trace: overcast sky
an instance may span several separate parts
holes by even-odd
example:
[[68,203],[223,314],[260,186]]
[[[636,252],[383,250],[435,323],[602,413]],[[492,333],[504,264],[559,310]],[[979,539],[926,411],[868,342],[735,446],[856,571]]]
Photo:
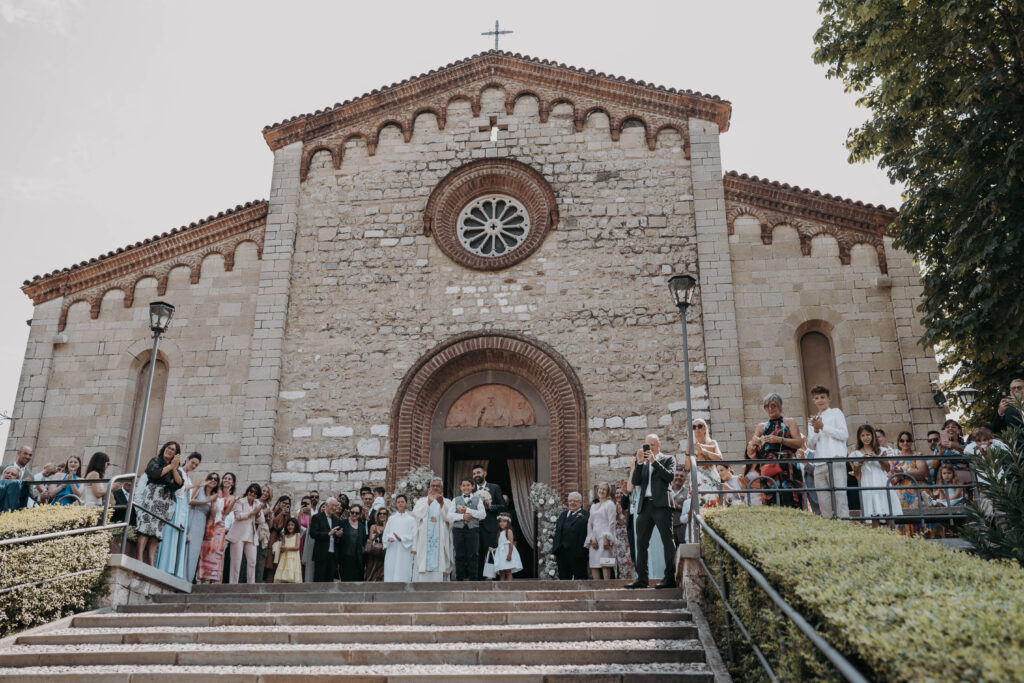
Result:
[[514,34],[502,37],[502,49],[664,85],[718,95],[733,102],[732,128],[722,137],[723,167],[872,203],[899,205],[899,192],[875,166],[847,164],[846,133],[867,115],[811,58],[818,18],[813,0],[738,0],[654,2],[470,2],[214,1],[0,0],[0,125],[5,135],[0,161],[0,231],[6,243],[0,253],[0,316],[6,332],[0,339],[0,411],[13,408],[32,308],[19,288],[25,279],[86,259],[268,194],[273,158],[261,135],[262,126],[322,108],[493,47],[493,39],[479,35],[498,20]]

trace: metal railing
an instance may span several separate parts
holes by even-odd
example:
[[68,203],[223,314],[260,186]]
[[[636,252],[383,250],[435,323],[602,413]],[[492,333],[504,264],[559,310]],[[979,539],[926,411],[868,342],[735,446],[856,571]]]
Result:
[[[772,464],[789,465],[794,468],[806,465],[829,467],[829,486],[819,487],[782,475],[777,478],[753,472],[747,477],[748,486],[740,488],[720,487],[714,488],[698,487],[698,496],[718,496],[722,503],[738,495],[748,505],[784,505],[782,497],[801,493],[799,507],[807,509],[806,493],[826,494],[831,498],[833,514],[837,508],[837,496],[846,496],[849,490],[861,493],[877,491],[896,493],[899,498],[904,491],[913,491],[915,500],[909,508],[901,504],[897,510],[890,495],[884,495],[888,514],[865,516],[849,516],[853,520],[903,523],[938,523],[947,521],[951,524],[967,518],[966,503],[976,498],[979,479],[976,471],[966,458],[960,455],[925,456],[915,459],[931,461],[965,463],[971,476],[970,482],[957,481],[951,484],[937,484],[921,483],[905,472],[886,473],[886,485],[871,486],[849,485],[844,480],[840,486],[833,480],[831,464],[841,463],[847,466],[857,463],[880,462],[902,462],[911,458],[887,455],[870,458],[803,458],[708,460],[698,461],[698,467],[725,465],[732,466],[734,479],[743,475],[735,467]],[[927,492],[958,488],[964,492],[961,503],[957,505],[948,505],[951,501],[935,504],[942,496],[931,497]],[[691,513],[698,514],[698,506],[691,505]],[[926,504],[926,495],[932,501]]]
[[730,618],[734,620],[739,630],[749,644],[759,663],[772,682],[779,680],[773,668],[730,603],[721,552],[725,552],[742,568],[775,605],[776,610],[788,618],[813,645],[836,669],[846,680],[855,683],[867,683],[868,679],[834,647],[819,634],[816,629],[773,588],[765,576],[751,564],[698,516],[697,521],[705,534],[714,542],[719,567],[718,582],[701,556],[700,563],[713,587],[719,595],[726,610],[725,627],[728,656],[734,663]]
[[[87,484],[108,484],[104,497],[103,509],[99,518],[101,524],[90,527],[66,530],[0,540],[0,548],[29,543],[104,531],[122,530],[121,553],[125,553],[127,541],[127,529],[130,525],[132,511],[139,510],[152,516],[178,532],[178,536],[175,551],[175,570],[172,574],[177,577],[181,559],[181,544],[186,542],[187,537],[185,524],[179,525],[130,499],[128,503],[111,505],[111,498],[114,492],[113,483],[122,480],[131,480],[133,494],[136,487],[138,476],[134,473],[124,473],[111,478],[97,479],[74,479],[58,480],[44,485]],[[77,572],[70,572],[31,583],[21,584],[0,589],[1,594],[17,589],[41,584],[96,570],[85,570]],[[109,522],[108,517],[111,510],[125,510],[125,522]],[[41,483],[24,482],[28,486],[41,486]]]

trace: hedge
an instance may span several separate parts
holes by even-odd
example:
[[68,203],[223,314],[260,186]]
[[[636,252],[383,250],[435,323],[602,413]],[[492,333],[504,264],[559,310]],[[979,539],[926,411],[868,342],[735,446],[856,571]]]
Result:
[[[988,681],[1024,680],[1024,569],[1011,561],[989,561],[924,540],[840,520],[827,520],[796,509],[758,506],[710,509],[705,512],[708,524],[763,574],[782,596],[869,678],[882,681],[957,680]],[[723,551],[720,556],[729,588],[730,602],[782,680],[840,680],[831,665],[773,604],[739,566]],[[730,634],[736,655],[736,677],[759,681],[765,675],[743,637],[734,627]],[[702,552],[715,580],[719,581],[719,559],[714,541],[705,534],[702,538]],[[723,623],[718,594],[709,588],[706,593],[719,627]],[[718,645],[725,649],[724,633],[719,633]]]
[[[91,608],[104,589],[103,571],[107,563],[110,534],[106,532],[96,532],[75,536],[0,547],[0,590],[53,578],[67,573],[84,571],[88,573],[53,580],[38,585],[21,587],[0,594],[0,637]],[[98,525],[101,509],[76,506],[41,506],[28,509],[0,514],[0,539],[42,534]]]

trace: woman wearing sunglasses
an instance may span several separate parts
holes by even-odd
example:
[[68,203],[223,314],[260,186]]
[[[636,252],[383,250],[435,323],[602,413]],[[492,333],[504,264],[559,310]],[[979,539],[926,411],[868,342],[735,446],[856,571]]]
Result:
[[[710,437],[708,425],[704,420],[699,418],[693,421],[693,437],[695,453],[695,457],[686,457],[683,462],[683,467],[688,473],[692,464],[698,466],[698,483],[701,490],[701,505],[703,506],[718,500],[719,495],[708,491],[721,489],[721,483],[715,462],[723,459],[719,446],[715,440]],[[682,446],[686,455],[690,456],[688,443],[684,442]]]
[[219,495],[220,479],[218,473],[210,473],[201,484],[197,483],[197,488],[188,504],[189,508],[187,522],[187,547],[186,554],[185,579],[190,582],[195,578],[198,566],[207,523],[211,508],[211,504]]

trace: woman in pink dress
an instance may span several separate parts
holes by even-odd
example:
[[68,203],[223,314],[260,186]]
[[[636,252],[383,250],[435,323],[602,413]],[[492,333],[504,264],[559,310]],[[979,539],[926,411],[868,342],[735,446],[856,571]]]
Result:
[[235,475],[229,471],[222,476],[219,494],[212,503],[200,552],[200,559],[196,578],[199,583],[218,583],[222,582],[226,530],[225,519],[234,504],[235,484]]
[[597,488],[598,502],[592,505],[589,511],[588,532],[584,545],[590,549],[589,558],[589,565],[593,579],[612,579],[616,561],[614,552],[615,544],[615,536],[616,508],[615,503],[611,498],[611,489],[609,484],[601,482]]

